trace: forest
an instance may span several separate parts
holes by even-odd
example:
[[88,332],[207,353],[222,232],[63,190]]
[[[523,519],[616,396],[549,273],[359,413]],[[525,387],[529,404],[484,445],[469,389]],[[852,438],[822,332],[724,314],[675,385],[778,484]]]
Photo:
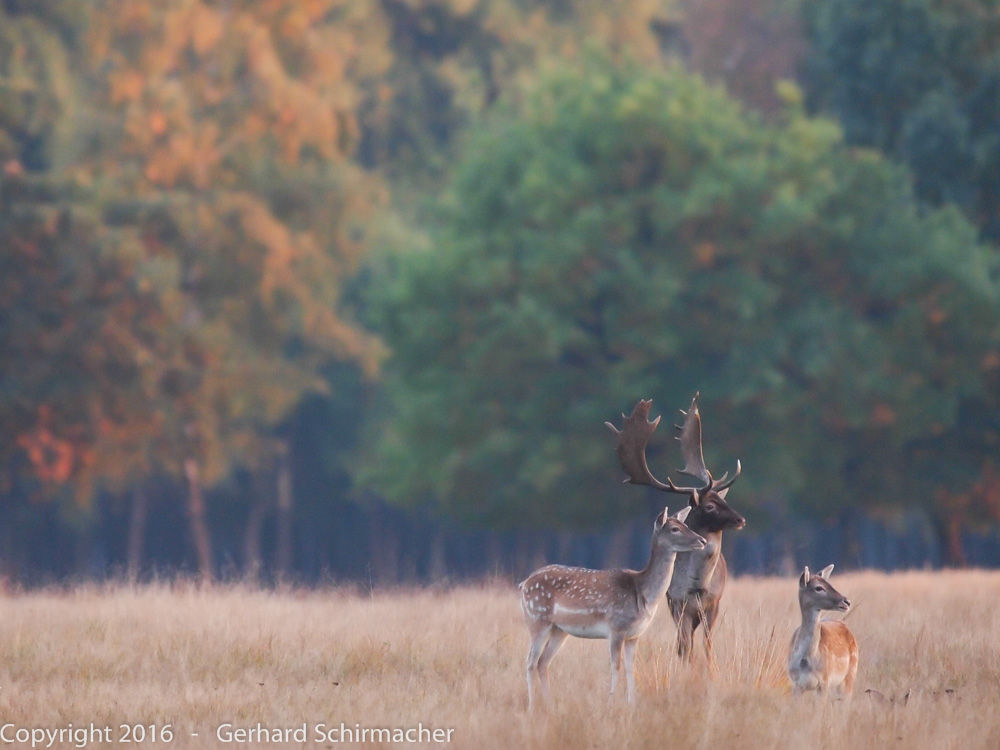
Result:
[[1000,4],[992,0],[131,0],[0,0],[0,585],[184,575],[207,581],[400,583],[524,573],[541,559],[588,565],[636,562],[665,496],[625,485],[605,426],[645,397],[664,418],[649,447],[660,477],[682,465],[670,431],[678,410],[700,391],[706,462],[713,472],[744,465],[729,500],[749,521],[726,545],[735,573],[772,573],[836,560],[839,568],[1000,566]]

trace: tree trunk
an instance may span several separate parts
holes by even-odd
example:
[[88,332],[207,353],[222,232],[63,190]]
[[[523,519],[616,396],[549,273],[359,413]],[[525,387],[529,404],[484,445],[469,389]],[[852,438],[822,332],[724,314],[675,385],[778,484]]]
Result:
[[563,530],[555,533],[557,550],[556,555],[556,560],[557,564],[568,565],[575,565],[573,552],[574,554],[576,539],[576,535],[572,532]]
[[507,574],[504,551],[499,534],[496,532],[490,532],[487,536],[484,549],[487,573],[490,577],[495,577],[500,578]]
[[276,570],[278,581],[287,581],[291,573],[293,558],[293,489],[290,452],[287,444],[283,444],[280,449],[278,466],[277,485],[277,533]]
[[135,583],[140,575],[144,548],[146,522],[148,514],[148,495],[144,486],[140,484],[134,488],[131,495],[129,525],[127,543],[127,563],[126,574],[129,582]]
[[93,543],[94,533],[92,521],[88,520],[78,534],[76,538],[75,559],[74,565],[76,578],[81,582],[93,578]]
[[968,566],[962,535],[964,525],[961,518],[956,513],[949,516],[946,522],[946,541],[947,559],[950,566],[963,568]]
[[447,557],[447,542],[445,530],[441,525],[438,525],[433,532],[433,536],[431,540],[428,563],[428,578],[432,583],[443,582],[446,578],[448,574]]
[[244,560],[244,575],[247,582],[253,585],[258,585],[263,564],[261,548],[261,534],[266,513],[267,505],[266,495],[263,489],[261,481],[257,480],[254,483],[254,500],[249,512],[243,538]]
[[12,563],[13,536],[10,521],[9,505],[13,502],[9,496],[0,498],[0,503],[4,503],[4,512],[0,514],[0,594],[6,594],[10,589],[14,571]]
[[546,538],[547,532],[534,531],[521,529],[516,534],[512,554],[507,569],[494,572],[502,576],[514,576],[516,580],[520,580],[533,571],[547,564],[548,560],[546,545]]
[[371,564],[371,568],[375,581],[382,584],[395,584],[399,582],[400,574],[400,554],[398,536],[391,522],[387,522],[381,513],[376,510],[370,514],[370,533],[369,548]]
[[189,518],[191,526],[191,531],[198,564],[201,583],[206,586],[212,583],[213,573],[211,545],[210,536],[206,519],[203,489],[200,477],[199,465],[195,459],[189,458],[184,461],[184,468],[188,483]]

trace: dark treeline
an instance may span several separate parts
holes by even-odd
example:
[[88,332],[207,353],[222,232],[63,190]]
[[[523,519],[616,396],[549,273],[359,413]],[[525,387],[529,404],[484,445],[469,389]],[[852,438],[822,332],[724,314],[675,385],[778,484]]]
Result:
[[[517,579],[544,562],[553,560],[587,567],[642,566],[648,553],[649,522],[635,519],[606,532],[552,531],[474,531],[376,502],[367,511],[350,502],[298,517],[294,525],[295,551],[287,575],[277,576],[277,538],[268,518],[260,541],[263,564],[258,576],[247,576],[246,519],[226,514],[224,508],[212,514],[216,568],[221,581],[304,585],[352,585],[362,589],[407,584],[451,584],[488,578]],[[5,562],[6,582],[32,586],[64,581],[105,580],[148,581],[197,576],[197,561],[188,539],[188,521],[168,492],[151,504],[142,567],[133,578],[129,575],[128,508],[111,500],[100,502],[86,531],[50,507],[22,519],[5,518],[1,533],[8,556]],[[726,540],[726,553],[732,569],[742,575],[791,575],[813,560],[840,560],[848,568],[895,570],[937,568],[947,564],[947,542],[921,514],[906,514],[888,521],[857,513],[826,521],[802,520],[778,530],[750,530]],[[987,529],[963,532],[964,563],[978,568],[1000,565],[1000,533]]]
[[924,0],[704,0],[528,2],[517,0],[114,0],[0,0],[0,430],[0,575],[14,583],[188,575],[202,579],[377,584],[518,575],[547,560],[596,566],[642,563],[650,525],[666,499],[623,485],[604,423],[646,397],[665,418],[649,447],[658,477],[679,466],[669,427],[676,409],[701,390],[706,459],[719,472],[739,458],[746,467],[730,498],[750,524],[725,540],[735,573],[779,573],[800,565],[887,568],[1000,565],[1000,234],[1000,16],[993,0],[953,4]]

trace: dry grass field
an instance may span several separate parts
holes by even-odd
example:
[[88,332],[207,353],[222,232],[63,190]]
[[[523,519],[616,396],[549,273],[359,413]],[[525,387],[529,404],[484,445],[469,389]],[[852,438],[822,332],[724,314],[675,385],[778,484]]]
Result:
[[[854,750],[1000,748],[1000,573],[835,574],[832,582],[856,604],[848,618],[862,650],[854,700],[833,702],[809,695],[793,699],[784,674],[785,648],[798,620],[795,579],[736,579],[730,582],[716,644],[717,672],[702,661],[683,668],[673,655],[674,629],[664,605],[641,643],[637,660],[638,699],[634,708],[606,698],[609,681],[606,642],[569,639],[551,668],[554,699],[545,711],[527,714],[523,664],[528,642],[513,585],[366,593],[333,590],[273,593],[228,586],[206,591],[185,585],[85,588],[6,595],[0,605],[0,746],[30,747],[29,730],[49,730],[36,746],[65,747],[128,747],[121,724],[145,726],[142,747],[340,747],[340,728],[451,729],[451,746],[463,748],[850,748]],[[306,728],[305,742],[293,734],[286,742],[223,742],[227,724],[237,728]],[[382,735],[364,746],[394,746]]]

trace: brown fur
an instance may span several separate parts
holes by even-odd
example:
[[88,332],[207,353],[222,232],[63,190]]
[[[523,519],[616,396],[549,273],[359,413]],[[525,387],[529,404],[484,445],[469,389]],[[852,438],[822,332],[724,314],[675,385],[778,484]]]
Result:
[[858,647],[856,639],[844,621],[825,621],[820,623],[820,640],[819,649],[823,662],[823,670],[830,684],[841,682],[843,693],[852,694],[858,666]]
[[830,585],[828,578],[832,569],[832,564],[819,574],[811,575],[806,567],[799,582],[799,599],[802,622],[793,635],[789,649],[788,672],[795,694],[809,689],[824,692],[834,690],[843,695],[850,695],[853,691],[858,665],[858,648],[856,639],[844,621],[820,621],[820,612],[824,610],[848,611],[850,601]]

